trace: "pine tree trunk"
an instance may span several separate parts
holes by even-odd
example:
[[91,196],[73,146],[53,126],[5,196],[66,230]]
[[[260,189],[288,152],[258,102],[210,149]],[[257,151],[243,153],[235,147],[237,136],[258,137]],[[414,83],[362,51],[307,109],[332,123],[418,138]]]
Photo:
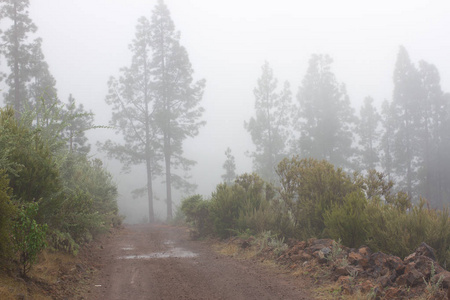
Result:
[[17,11],[16,2],[14,2],[14,103],[15,115],[17,119],[20,117],[21,106],[21,102],[19,90],[19,45],[17,29]]
[[155,222],[154,217],[153,198],[152,178],[152,171],[151,162],[149,157],[148,156],[146,160],[147,176],[147,189],[148,199],[149,219],[149,223]]
[[171,184],[171,160],[170,141],[170,137],[168,133],[165,133],[164,142],[164,148],[166,175],[166,183],[167,205],[167,221],[173,220],[172,219],[172,205]]

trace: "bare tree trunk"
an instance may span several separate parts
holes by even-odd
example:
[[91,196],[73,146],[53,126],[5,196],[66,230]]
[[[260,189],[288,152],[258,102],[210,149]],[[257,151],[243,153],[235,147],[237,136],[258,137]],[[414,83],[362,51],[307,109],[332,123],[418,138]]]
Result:
[[173,220],[172,219],[172,205],[171,184],[171,158],[170,141],[170,137],[168,133],[165,133],[164,142],[165,167],[166,169],[166,183],[167,205],[167,221]]
[[147,157],[146,161],[147,173],[147,187],[148,199],[149,219],[149,223],[151,223],[155,221],[154,217],[153,198],[152,178],[152,170],[150,158]]
[[21,106],[21,102],[19,90],[19,45],[17,29],[17,11],[16,2],[14,2],[14,103],[15,115],[17,119],[20,117]]

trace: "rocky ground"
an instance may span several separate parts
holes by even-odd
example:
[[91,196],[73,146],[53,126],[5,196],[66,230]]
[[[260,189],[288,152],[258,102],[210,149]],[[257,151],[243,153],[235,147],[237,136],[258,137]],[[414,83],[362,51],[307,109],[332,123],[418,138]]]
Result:
[[[398,257],[379,252],[373,252],[368,247],[364,246],[357,249],[352,249],[342,246],[330,239],[311,239],[307,241],[289,241],[289,247],[279,255],[273,255],[275,248],[267,247],[259,256],[271,257],[288,268],[295,274],[300,274],[311,278],[315,284],[322,287],[315,289],[317,298],[358,299],[450,299],[450,295],[446,296],[450,285],[450,273],[442,268],[436,261],[434,250],[423,242],[416,251],[402,260]],[[242,249],[246,249],[257,241],[252,237],[248,239],[235,239],[230,242],[240,244]]]

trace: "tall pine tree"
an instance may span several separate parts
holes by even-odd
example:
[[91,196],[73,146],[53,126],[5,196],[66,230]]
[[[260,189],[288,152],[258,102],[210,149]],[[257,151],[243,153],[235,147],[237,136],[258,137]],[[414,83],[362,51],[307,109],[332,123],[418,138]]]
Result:
[[120,143],[109,140],[101,147],[108,152],[110,157],[114,157],[123,162],[126,170],[132,165],[144,164],[146,168],[147,182],[145,189],[148,197],[149,221],[154,222],[153,193],[153,178],[160,173],[159,159],[158,155],[160,147],[157,135],[155,116],[155,93],[152,89],[152,44],[150,36],[150,23],[145,17],[141,17],[136,27],[136,35],[129,48],[132,53],[131,67],[121,69],[121,75],[118,79],[111,77],[108,83],[109,91],[105,101],[113,107],[113,116],[109,124],[124,136],[124,142]]
[[37,28],[29,17],[28,6],[29,8],[29,0],[1,0],[2,5],[0,12],[2,18],[8,18],[11,22],[10,27],[6,29],[2,37],[3,43],[3,52],[5,56],[7,64],[11,71],[6,79],[9,89],[5,94],[5,99],[6,103],[12,105],[15,110],[17,116],[23,111],[29,98],[27,89],[27,85],[30,80],[30,62],[33,45],[29,41],[29,35],[36,32]]
[[420,107],[421,89],[419,73],[411,61],[405,47],[400,47],[393,76],[394,82],[394,88],[392,105],[393,121],[394,126],[393,130],[394,142],[394,168],[397,178],[401,184],[401,188],[405,189],[409,196],[412,196],[417,186],[417,164],[420,146],[419,134],[420,128]]
[[152,79],[152,90],[155,101],[155,117],[158,128],[162,135],[162,144],[165,166],[165,175],[167,210],[167,220],[172,219],[172,184],[177,188],[193,187],[181,176],[173,172],[176,169],[188,170],[195,162],[183,157],[183,142],[186,138],[196,136],[204,122],[200,120],[204,109],[200,105],[205,84],[204,80],[193,82],[193,70],[186,49],[180,45],[180,34],[176,31],[168,9],[162,0],[159,0],[153,11],[150,28],[150,36],[153,53],[151,69]]
[[66,105],[65,120],[66,118],[66,126],[64,130],[63,135],[67,142],[69,150],[72,154],[74,152],[86,155],[90,152],[90,144],[88,144],[88,139],[85,134],[86,131],[95,127],[93,121],[94,123],[94,117],[93,113],[85,110],[83,104],[79,104],[77,107],[75,100],[72,95],[69,95],[68,103]]
[[450,169],[449,161],[447,158],[446,146],[449,137],[448,118],[449,100],[448,95],[445,95],[440,86],[440,77],[439,72],[435,66],[422,60],[419,64],[419,73],[421,85],[420,118],[420,129],[419,133],[420,149],[419,192],[435,206],[440,208],[447,200],[447,184],[445,180]]
[[392,105],[386,100],[382,103],[381,118],[382,129],[381,136],[381,140],[379,148],[381,155],[380,159],[382,168],[386,174],[389,182],[393,179],[393,173],[394,167],[393,163],[394,141],[394,134],[393,136],[394,128],[394,115],[392,111]]
[[45,118],[44,113],[50,111],[54,113],[58,108],[60,102],[57,95],[56,81],[50,72],[48,64],[46,63],[44,55],[42,51],[42,38],[37,38],[31,45],[30,59],[29,64],[29,81],[26,86],[28,91],[27,108],[36,112],[37,123],[39,123],[41,118]]
[[380,116],[373,104],[373,98],[369,97],[364,98],[364,104],[361,108],[360,113],[360,119],[358,125],[359,142],[361,149],[361,161],[360,165],[363,170],[368,170],[376,168],[379,161],[379,158],[377,149],[379,141],[379,125],[381,117]]
[[252,117],[249,121],[244,124],[247,131],[251,134],[252,140],[256,147],[256,149],[251,155],[253,159],[254,170],[265,180],[274,183],[277,177],[275,172],[275,168],[285,155],[290,125],[289,115],[292,107],[291,100],[292,99],[289,83],[286,82],[282,91],[277,91],[278,85],[277,80],[273,74],[273,70],[266,61],[262,68],[262,74],[258,81],[257,86],[254,90],[256,117]]
[[301,85],[297,96],[299,107],[294,117],[296,130],[299,132],[300,136],[293,144],[293,151],[299,153],[303,157],[312,157],[318,159],[324,159],[339,167],[351,168],[355,152],[352,145],[355,120],[354,112],[350,105],[344,84],[339,84],[335,76],[331,71],[332,58],[327,55],[318,55],[316,54],[311,57],[307,71]]
[[60,103],[57,96],[56,81],[49,71],[49,67],[45,60],[42,50],[42,38],[36,38],[32,41],[30,36],[37,31],[37,28],[30,18],[28,10],[29,4],[29,0],[2,0],[0,12],[2,18],[8,19],[11,25],[5,31],[2,37],[3,43],[2,51],[6,59],[10,71],[6,79],[9,89],[4,95],[6,103],[12,105],[18,117],[21,113],[26,110],[35,112],[37,123],[41,122],[43,112],[47,113],[52,110],[55,115],[57,108]]

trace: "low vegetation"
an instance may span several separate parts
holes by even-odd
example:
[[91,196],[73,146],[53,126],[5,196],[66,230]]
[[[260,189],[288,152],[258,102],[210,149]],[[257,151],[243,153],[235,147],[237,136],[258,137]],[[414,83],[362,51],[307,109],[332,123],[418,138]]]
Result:
[[373,170],[364,176],[357,173],[351,175],[325,161],[294,157],[281,161],[277,168],[280,186],[276,187],[264,181],[256,174],[245,174],[238,177],[233,184],[219,184],[209,199],[204,199],[199,194],[183,200],[181,210],[200,236],[213,235],[223,238],[245,234],[260,235],[269,232],[276,240],[292,238],[303,240],[314,237],[341,240],[343,245],[350,247],[368,246],[374,251],[380,251],[402,257],[412,253],[423,241],[435,249],[440,265],[447,266],[450,259],[450,234],[449,213],[447,209],[439,210],[430,209],[425,198],[416,204],[412,204],[410,198],[403,192],[393,192],[393,182],[387,180],[383,174]]
[[72,254],[77,254],[80,245],[90,241],[96,235],[121,222],[116,202],[117,190],[110,174],[104,169],[100,160],[89,158],[86,152],[67,147],[68,139],[64,137],[64,132],[71,123],[74,117],[67,118],[57,106],[53,111],[48,111],[44,119],[37,119],[34,113],[23,112],[19,119],[11,108],[0,108],[0,265],[14,274],[18,272],[22,277],[27,278],[41,251],[47,248],[52,251],[58,250]]

